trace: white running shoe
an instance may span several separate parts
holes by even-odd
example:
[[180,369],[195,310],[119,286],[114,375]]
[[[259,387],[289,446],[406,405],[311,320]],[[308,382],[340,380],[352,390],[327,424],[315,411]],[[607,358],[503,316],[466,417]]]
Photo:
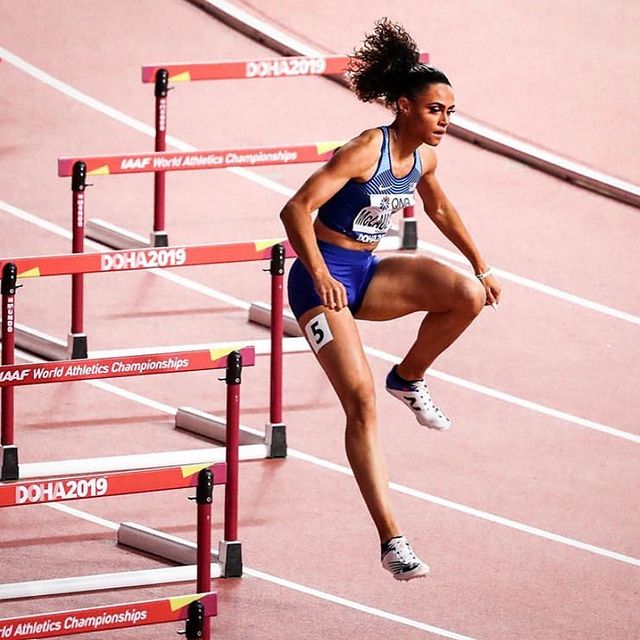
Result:
[[413,411],[417,420],[420,424],[429,428],[443,431],[449,429],[451,425],[450,421],[438,407],[433,402],[426,384],[423,379],[413,382],[404,382],[398,376],[394,367],[387,376],[386,383],[386,390],[393,396],[399,399]]
[[415,554],[404,535],[393,538],[384,544],[382,548],[382,567],[392,573],[395,580],[407,581],[416,578],[426,576],[430,570],[427,564],[421,561]]

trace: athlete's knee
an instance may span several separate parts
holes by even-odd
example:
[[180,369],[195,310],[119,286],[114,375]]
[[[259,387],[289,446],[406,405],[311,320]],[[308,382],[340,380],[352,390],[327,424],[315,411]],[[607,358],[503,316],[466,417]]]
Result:
[[460,312],[467,313],[475,317],[479,314],[486,302],[486,293],[484,287],[477,279],[466,277],[461,279],[456,289],[455,299],[454,303],[456,307]]
[[375,428],[376,422],[376,402],[375,391],[372,385],[366,384],[350,390],[347,399],[343,399],[343,406],[347,420],[347,429],[353,431],[360,431]]

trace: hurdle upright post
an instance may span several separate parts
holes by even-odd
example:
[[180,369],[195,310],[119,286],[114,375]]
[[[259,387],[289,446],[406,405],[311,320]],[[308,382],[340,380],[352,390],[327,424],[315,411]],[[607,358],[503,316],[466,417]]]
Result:
[[[197,508],[197,589],[198,593],[209,592],[211,585],[211,518],[214,478],[211,469],[207,468],[199,471],[196,496]],[[210,623],[207,619],[202,622],[202,636],[195,636],[205,640],[210,640]]]
[[[167,98],[169,89],[168,84],[169,72],[165,69],[159,69],[156,74],[155,85],[155,152],[166,151]],[[165,227],[165,185],[166,173],[158,170],[154,175],[154,225],[150,240],[151,247],[168,247],[168,237]]]
[[285,250],[282,244],[276,244],[272,249],[272,254],[270,267],[271,281],[271,344],[270,365],[271,369],[270,382],[270,420],[265,429],[266,444],[269,448],[269,456],[273,458],[285,458],[287,453],[286,430],[282,415],[283,375],[284,293],[283,284],[284,280]]
[[224,577],[240,577],[242,573],[242,563],[241,544],[238,538],[238,507],[239,473],[240,410],[240,392],[242,361],[242,357],[239,351],[233,351],[228,354],[225,381],[227,386],[226,403],[226,426],[227,432],[226,451],[227,478],[225,488],[224,539],[220,542],[219,559],[222,564]]
[[[0,288],[2,299],[2,365],[13,365],[15,361],[15,294],[18,287],[17,282],[17,266],[13,263],[7,263],[2,269],[2,280]],[[19,476],[18,451],[14,441],[14,386],[9,386],[1,388],[1,434],[2,464],[0,476],[2,481],[16,480]]]
[[[71,315],[72,319],[70,333],[68,337],[68,354],[71,359],[88,358],[87,336],[84,332],[84,274],[72,274]],[[78,161],[73,164],[72,179],[72,250],[73,254],[84,253],[85,217],[85,195],[87,170],[85,161]]]

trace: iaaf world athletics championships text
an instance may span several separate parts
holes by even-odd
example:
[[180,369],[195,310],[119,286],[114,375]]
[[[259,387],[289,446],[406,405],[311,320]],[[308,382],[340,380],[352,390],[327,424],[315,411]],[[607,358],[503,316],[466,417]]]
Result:
[[27,637],[31,637],[35,634],[40,634],[65,630],[69,631],[80,629],[85,629],[90,632],[98,630],[102,627],[115,624],[127,624],[133,626],[146,620],[148,614],[147,610],[134,608],[118,613],[105,613],[98,615],[83,616],[70,614],[63,619],[52,619],[36,622],[25,622],[14,625],[7,625],[0,628],[0,638],[5,639]]

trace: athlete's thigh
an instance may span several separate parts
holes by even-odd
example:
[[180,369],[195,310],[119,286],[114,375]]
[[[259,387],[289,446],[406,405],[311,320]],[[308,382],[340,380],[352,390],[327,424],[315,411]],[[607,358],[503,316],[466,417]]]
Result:
[[458,293],[465,287],[473,287],[477,285],[472,277],[461,269],[450,266],[426,256],[412,255],[403,256],[393,255],[381,260],[368,287],[356,317],[360,319],[373,320],[386,320],[406,315],[418,311],[445,312],[451,310],[453,301]]
[[357,326],[349,309],[345,308],[339,311],[330,310],[321,306],[306,311],[299,319],[299,323],[314,351],[319,362],[329,379],[346,410],[352,402],[360,402],[364,399],[374,397],[374,386],[371,371],[363,349]]

